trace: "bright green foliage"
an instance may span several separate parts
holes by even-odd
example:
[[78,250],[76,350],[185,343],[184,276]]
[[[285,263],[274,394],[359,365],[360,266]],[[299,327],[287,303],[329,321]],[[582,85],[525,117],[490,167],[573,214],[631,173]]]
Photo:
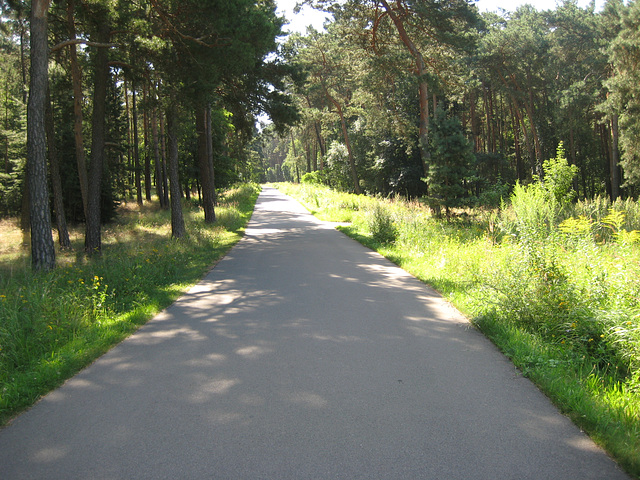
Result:
[[626,220],[626,216],[625,212],[613,209],[609,209],[609,213],[601,222],[603,225],[611,230],[614,237],[620,244],[629,244],[640,241],[640,230],[627,231],[624,227]]
[[397,227],[395,225],[392,214],[389,210],[388,206],[378,202],[376,202],[367,212],[365,217],[368,229],[373,239],[381,244],[388,244],[393,242],[396,240],[398,233]]
[[615,110],[620,113],[620,141],[623,153],[621,162],[628,185],[640,185],[640,70],[638,66],[640,59],[640,2],[632,1],[625,8],[620,8],[621,20],[621,29],[619,34],[609,47],[610,58],[615,69],[615,73],[606,84],[611,92]]
[[[577,167],[569,165],[564,155],[562,143],[558,147],[556,157],[543,162],[544,180],[534,176],[534,182],[528,185],[522,185],[517,181],[511,196],[511,207],[515,215],[515,227],[521,239],[538,240],[545,238],[561,220],[563,213],[569,205],[575,194],[572,188],[572,181],[577,172]],[[509,210],[503,212],[503,229],[510,230]]]
[[565,156],[565,149],[561,141],[557,149],[556,157],[544,161],[543,164],[544,177],[543,182],[544,189],[548,192],[548,196],[556,202],[557,202],[561,209],[574,199],[576,194],[572,186],[574,177],[578,174],[578,168],[574,165],[569,165]]
[[[511,236],[497,237],[483,215],[464,221],[441,221],[433,218],[422,204],[403,202],[393,203],[393,218],[397,233],[395,242],[383,244],[373,241],[366,215],[374,206],[353,210],[353,204],[364,205],[360,197],[329,192],[306,185],[302,187],[287,186],[287,193],[303,195],[319,214],[333,220],[340,218],[340,212],[348,212],[353,223],[341,230],[384,254],[402,267],[434,287],[459,308],[510,357],[523,374],[531,378],[575,421],[610,452],[630,472],[640,476],[640,425],[640,307],[640,251],[637,244],[614,242],[599,243],[590,233],[598,230],[599,218],[581,214],[562,223],[561,227],[547,226],[548,236],[536,240]],[[617,213],[608,222],[620,229],[629,220]],[[542,199],[550,193],[536,183],[535,191]],[[599,212],[600,206],[581,205],[579,210]],[[635,202],[627,204],[627,211],[634,212],[638,207]],[[381,210],[389,208],[387,201],[380,203]],[[626,226],[631,229],[640,227],[639,222]]]
[[[104,233],[104,243],[109,246],[100,258],[93,258],[88,263],[74,254],[61,255],[64,265],[45,275],[35,275],[20,261],[7,262],[2,257],[0,265],[0,424],[4,424],[12,415],[29,406],[50,389],[54,388],[123,338],[132,333],[156,313],[167,306],[208,271],[213,263],[241,238],[241,230],[250,218],[259,190],[256,185],[245,184],[221,194],[216,225],[204,224],[202,211],[197,208],[184,210],[190,234],[179,241],[169,241],[170,220],[168,211],[145,208],[143,216],[137,211],[121,214],[118,223],[108,225]],[[81,249],[81,239],[74,246]]]

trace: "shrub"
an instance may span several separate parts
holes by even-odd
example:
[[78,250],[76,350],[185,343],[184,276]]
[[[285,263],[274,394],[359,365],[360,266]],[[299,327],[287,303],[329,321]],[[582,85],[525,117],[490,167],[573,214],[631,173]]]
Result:
[[366,217],[366,225],[374,240],[382,244],[392,243],[396,240],[398,233],[391,214],[386,206],[376,202],[367,212]]

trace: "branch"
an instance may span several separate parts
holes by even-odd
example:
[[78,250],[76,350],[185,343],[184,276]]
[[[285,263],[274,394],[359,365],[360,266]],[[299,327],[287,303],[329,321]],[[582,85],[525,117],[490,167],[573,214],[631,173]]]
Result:
[[188,40],[205,47],[212,48],[232,45],[229,38],[218,39],[213,43],[208,43],[202,40],[202,38],[198,38],[182,33],[170,20],[167,13],[162,10],[156,0],[151,0],[152,5],[162,21],[168,29],[176,34],[183,40]]
[[71,39],[57,44],[50,49],[50,53],[52,53],[62,49],[68,46],[82,44],[92,47],[101,48],[112,48],[120,46],[116,44],[106,43],[101,43],[93,42],[81,39]]

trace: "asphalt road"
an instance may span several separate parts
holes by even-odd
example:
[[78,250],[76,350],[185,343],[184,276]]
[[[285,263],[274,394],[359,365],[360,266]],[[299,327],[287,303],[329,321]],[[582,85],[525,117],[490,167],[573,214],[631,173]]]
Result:
[[297,202],[265,187],[245,237],[197,286],[129,338],[0,431],[0,479],[439,479],[568,479],[628,479],[615,464],[565,417],[484,338],[434,292],[386,260],[309,215]]

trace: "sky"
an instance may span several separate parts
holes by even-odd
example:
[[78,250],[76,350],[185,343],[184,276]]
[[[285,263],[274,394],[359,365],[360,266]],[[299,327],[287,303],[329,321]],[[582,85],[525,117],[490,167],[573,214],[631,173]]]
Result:
[[[325,18],[323,13],[314,10],[307,6],[304,7],[300,14],[294,15],[293,10],[297,0],[276,0],[279,9],[279,13],[284,14],[290,23],[284,28],[287,30],[304,33],[308,25],[313,25],[317,30],[321,30]],[[511,11],[515,10],[519,6],[526,3],[532,4],[539,10],[555,9],[556,5],[556,0],[480,0],[476,3],[480,11],[492,11],[496,12],[502,8]],[[583,8],[589,5],[590,0],[578,0],[578,5]],[[606,0],[596,0],[596,10],[599,10],[604,4]]]

